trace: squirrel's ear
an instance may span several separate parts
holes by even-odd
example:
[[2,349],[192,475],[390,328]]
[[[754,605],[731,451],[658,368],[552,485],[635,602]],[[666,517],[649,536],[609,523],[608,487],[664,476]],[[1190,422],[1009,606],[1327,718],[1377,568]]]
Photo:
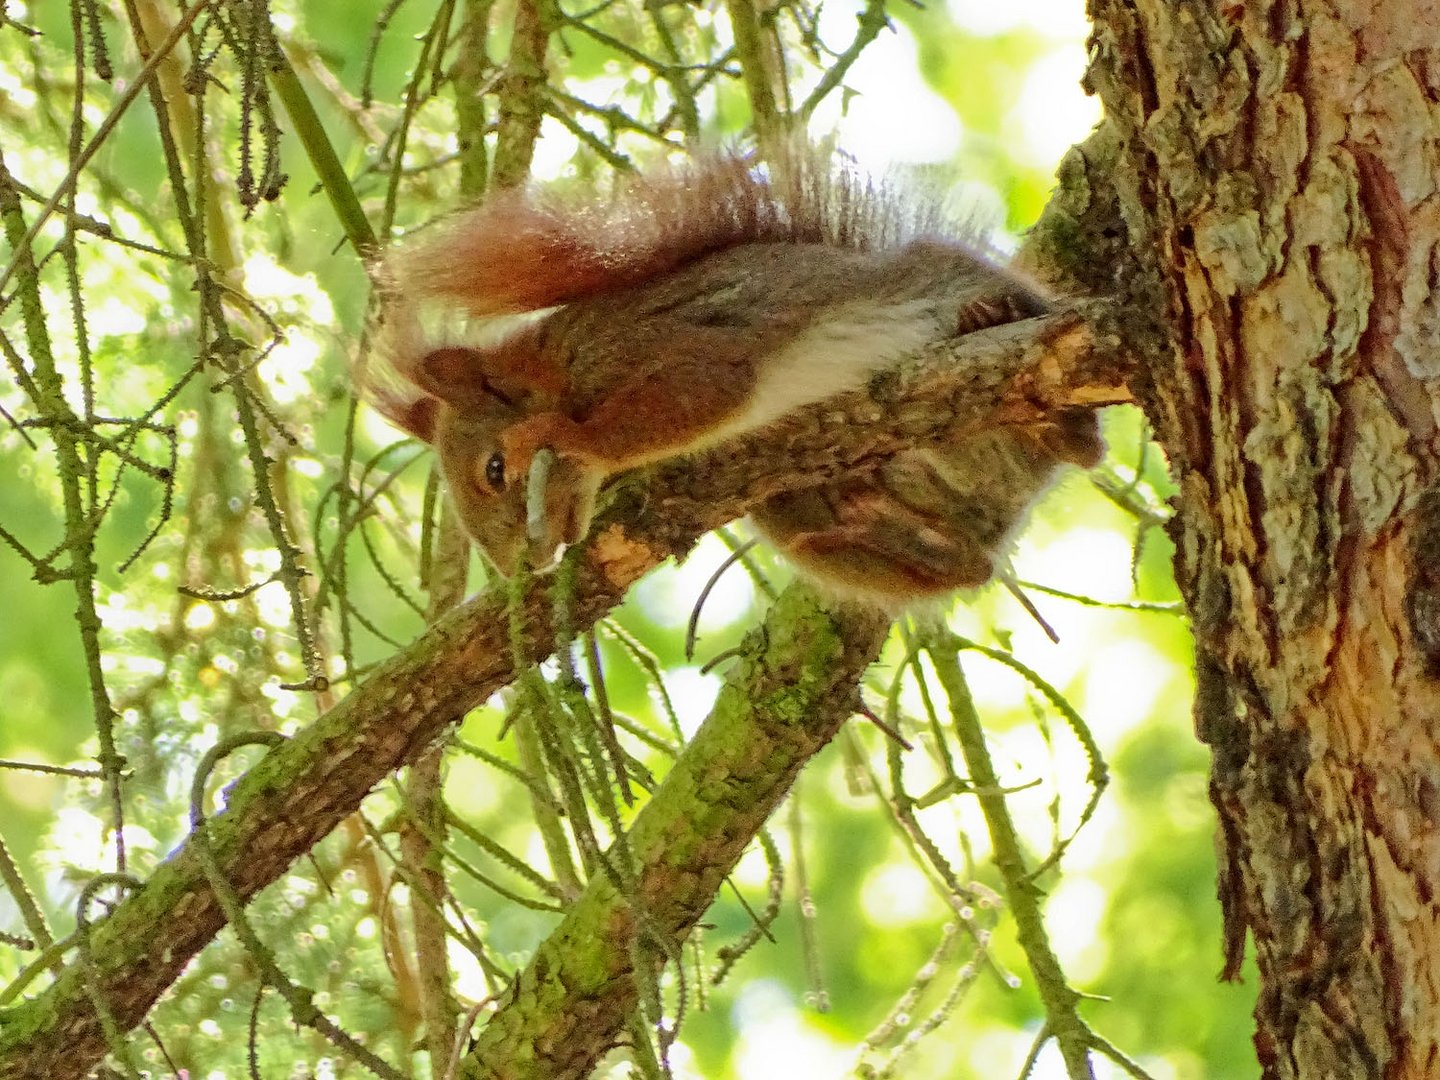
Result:
[[428,443],[433,443],[440,401],[433,396],[406,397],[384,392],[371,395],[376,409],[394,425],[415,438]]
[[424,390],[445,402],[458,406],[476,403],[484,397],[486,385],[482,355],[476,350],[454,345],[431,350],[417,361],[409,373]]
[[443,400],[453,402],[471,397],[470,388],[478,389],[483,382],[482,359],[475,349],[455,346],[447,346],[430,351],[415,363],[410,373],[423,388]]
[[460,346],[446,346],[430,351],[413,364],[408,373],[426,392],[443,401],[457,407],[512,406],[523,392],[519,387],[509,386],[497,369],[499,365],[491,362],[495,357],[485,350]]

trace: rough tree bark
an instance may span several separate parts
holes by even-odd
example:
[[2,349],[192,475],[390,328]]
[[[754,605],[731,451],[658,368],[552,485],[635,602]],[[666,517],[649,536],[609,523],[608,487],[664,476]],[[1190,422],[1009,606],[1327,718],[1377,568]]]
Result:
[[[1124,338],[1150,357],[1135,387],[1182,484],[1174,530],[1178,572],[1197,634],[1197,727],[1214,752],[1212,791],[1223,840],[1220,891],[1227,915],[1225,974],[1235,976],[1248,931],[1262,972],[1256,1041],[1266,1078],[1430,1077],[1440,1070],[1440,911],[1440,751],[1431,721],[1440,698],[1440,494],[1431,489],[1437,461],[1437,274],[1439,270],[1440,1],[1093,0],[1095,55],[1090,80],[1107,105],[1108,127],[1066,165],[1067,197],[1087,188],[1093,203],[1064,230],[1058,211],[1037,261],[1128,304]],[[442,723],[476,693],[477,631],[499,615],[479,601],[397,661],[469,670],[470,686],[403,701],[381,678],[305,736],[278,751],[238,789],[220,838],[246,896],[263,887],[395,764],[419,754]],[[123,1024],[133,1024],[220,924],[208,886],[183,857],[120,908],[107,925],[175,928],[160,965],[99,932],[92,970],[98,985],[132,990],[115,1004]],[[81,1075],[105,1047],[79,970],[14,1016],[0,1042],[0,1076]],[[312,829],[268,830],[290,818],[265,785],[274,776],[307,781],[334,796]],[[683,543],[653,518],[627,536],[637,570]],[[320,750],[360,753],[385,738],[365,773],[328,788]],[[707,508],[682,519],[698,529],[726,508],[693,498],[704,468],[671,478],[679,498]],[[618,591],[601,563],[579,618],[603,608]],[[716,489],[754,495],[775,477],[750,476]],[[1123,228],[1114,228],[1105,205],[1113,196]],[[225,844],[269,835],[269,845]]]
[[1436,190],[1440,118],[1440,6],[1433,1],[1094,0],[1093,85],[1103,98],[1119,148],[1115,182],[1134,257],[1159,285],[1161,330],[1168,338],[1137,389],[1182,487],[1174,529],[1178,573],[1197,635],[1198,733],[1213,748],[1212,794],[1223,838],[1220,889],[1227,916],[1225,976],[1236,976],[1248,930],[1262,974],[1255,1040],[1266,1078],[1432,1077],[1440,1073],[1440,756],[1436,724],[1440,670],[1440,497],[1434,490],[1440,362],[1436,300],[1440,206]]

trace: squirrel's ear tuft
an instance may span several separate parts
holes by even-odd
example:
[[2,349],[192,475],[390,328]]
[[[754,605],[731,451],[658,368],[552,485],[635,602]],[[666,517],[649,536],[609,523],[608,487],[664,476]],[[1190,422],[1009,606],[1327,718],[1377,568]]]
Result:
[[403,396],[392,391],[372,389],[369,396],[375,409],[394,425],[415,438],[428,443],[433,443],[440,402],[437,398],[430,396]]

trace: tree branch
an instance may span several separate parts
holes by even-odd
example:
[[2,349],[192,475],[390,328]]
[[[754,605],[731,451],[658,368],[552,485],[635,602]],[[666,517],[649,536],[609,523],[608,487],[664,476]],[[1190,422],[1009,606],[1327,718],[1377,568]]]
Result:
[[880,613],[823,611],[808,590],[794,586],[779,597],[762,628],[751,632],[711,715],[628,832],[624,847],[640,869],[632,888],[622,888],[611,873],[599,873],[517,979],[480,1035],[461,1073],[469,1080],[582,1080],[615,1042],[637,1001],[634,962],[639,952],[660,966],[709,907],[723,879],[790,788],[801,767],[826,744],[858,704],[857,683],[883,643],[890,621]]
[[[968,335],[890,372],[869,389],[811,407],[755,435],[626,483],[603,516],[580,563],[571,619],[582,630],[617,604],[630,584],[665,558],[686,551],[700,535],[741,515],[760,498],[869,468],[919,439],[1038,419],[1059,405],[1100,403],[1124,397],[1119,341],[1089,330],[1101,321],[1095,308],[1087,324],[1073,311]],[[271,751],[234,787],[226,812],[210,822],[215,857],[239,897],[247,900],[281,876],[293,861],[325,837],[390,772],[420,755],[448,725],[514,679],[503,590],[489,589],[442,619],[305,730]],[[133,1027],[225,923],[191,840],[91,933],[88,965],[72,964],[41,996],[4,1014],[0,1037],[0,1079],[83,1077],[107,1049],[91,994],[102,993],[121,1028]],[[728,756],[708,742],[681,757],[673,772],[698,784],[726,786],[728,777],[752,777],[758,761],[787,762],[768,790],[777,800],[806,753],[793,739],[814,751],[842,717],[832,716],[802,733],[764,712],[744,740],[726,742]],[[733,806],[721,792],[705,828],[718,838],[697,881],[685,880],[679,905],[659,895],[680,876],[672,862],[645,866],[640,879],[644,904],[667,933],[681,933],[704,911],[736,837],[764,821],[748,802]],[[551,604],[544,578],[534,581],[517,616],[535,657],[554,649]],[[652,811],[631,839],[637,850],[665,854],[653,842],[664,815]],[[496,1046],[533,1022],[495,1018],[484,1046]],[[607,1009],[628,993],[625,972],[609,969]],[[836,630],[859,656],[869,622]],[[840,708],[835,685],[806,690],[831,710]],[[552,939],[570,949],[578,911]],[[599,894],[582,908],[590,920],[610,901]],[[786,667],[805,686],[814,669]],[[536,990],[533,973],[523,991]]]

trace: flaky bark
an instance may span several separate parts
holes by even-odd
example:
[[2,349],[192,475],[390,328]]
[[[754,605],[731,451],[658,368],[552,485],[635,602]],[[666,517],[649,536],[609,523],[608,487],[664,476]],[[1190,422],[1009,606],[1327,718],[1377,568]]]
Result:
[[1226,975],[1235,976],[1249,929],[1262,975],[1255,1040],[1266,1078],[1435,1077],[1440,1062],[1440,756],[1435,719],[1440,698],[1440,503],[1433,492],[1440,357],[1434,292],[1440,224],[1436,184],[1440,145],[1440,9],[1432,0],[1272,3],[1095,0],[1096,52],[1091,77],[1115,126],[1121,165],[1113,172],[1135,259],[1157,276],[1168,339],[1139,392],[1180,481],[1177,570],[1197,634],[1198,730],[1214,751],[1212,790],[1224,841],[1220,891],[1228,914]]
[[[1057,405],[1113,397],[1118,371],[1072,315],[1009,325],[966,338],[964,351],[921,358],[877,389],[883,402],[861,392],[824,403],[738,445],[667,468],[622,495],[584,555],[572,611],[573,626],[581,630],[608,611],[636,578],[765,495],[876,463],[916,439],[947,430],[975,430],[996,420],[1031,421]],[[227,811],[213,822],[217,859],[239,897],[250,899],[334,828],[389,772],[421,755],[446,726],[514,678],[503,591],[488,591],[447,615],[311,726],[268,754],[230,792]],[[834,730],[845,677],[852,689],[877,626],[864,617],[837,624],[834,676],[793,667],[792,701],[758,713],[745,738],[698,741],[672,769],[673,794],[657,798],[630,835],[642,860],[640,894],[656,928],[681,934],[705,911],[725,870],[799,767]],[[43,994],[6,1014],[0,1030],[0,1079],[60,1080],[84,1076],[106,1050],[90,990],[100,991],[121,1028],[133,1027],[224,924],[192,841],[94,929],[89,969],[76,962]],[[607,929],[576,979],[569,964],[537,961],[497,1015],[472,1067],[484,1076],[573,1075],[615,1040],[612,1023],[633,1001],[629,949],[614,920],[631,918],[603,874],[559,933],[567,943],[582,916],[586,927]],[[542,578],[527,596],[522,621],[533,655],[547,654],[555,645],[548,582]],[[707,840],[692,852],[703,861],[683,869],[660,839],[703,818]],[[571,1071],[542,1074],[507,1065],[501,1047],[535,1053],[543,1032],[545,1059]],[[776,661],[756,661],[757,686],[772,686]],[[810,723],[800,723],[787,710],[797,704],[817,710]],[[776,763],[774,778],[755,775],[756,761]],[[579,1001],[591,1023],[573,1023]]]

